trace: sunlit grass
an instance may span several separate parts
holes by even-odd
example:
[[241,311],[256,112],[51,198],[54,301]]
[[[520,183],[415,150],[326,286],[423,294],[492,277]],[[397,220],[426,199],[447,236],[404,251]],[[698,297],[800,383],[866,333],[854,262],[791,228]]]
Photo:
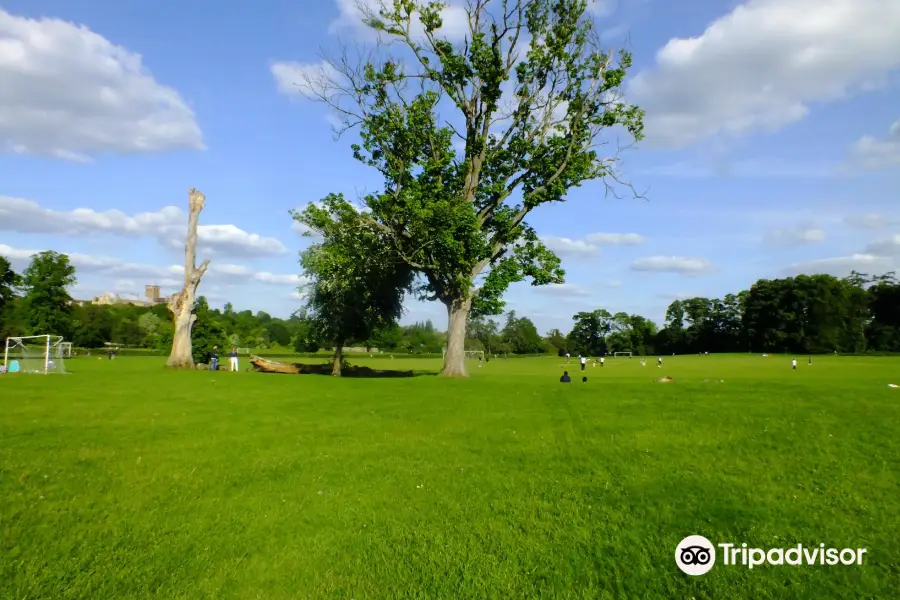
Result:
[[[167,372],[158,358],[74,359],[66,376],[0,376],[0,598],[450,598],[891,598],[900,587],[900,389],[900,359],[825,357],[791,372],[788,357],[666,357],[664,369],[623,358],[587,370],[588,383],[558,384],[564,366],[561,359],[494,360],[463,381],[424,376],[409,379],[361,380],[219,372]],[[689,533],[766,548],[802,544],[869,548],[864,567],[806,567],[718,568],[697,579],[682,574],[674,565],[674,546]],[[373,367],[438,371],[439,360],[372,360]],[[652,383],[663,374],[674,378],[673,384]]]

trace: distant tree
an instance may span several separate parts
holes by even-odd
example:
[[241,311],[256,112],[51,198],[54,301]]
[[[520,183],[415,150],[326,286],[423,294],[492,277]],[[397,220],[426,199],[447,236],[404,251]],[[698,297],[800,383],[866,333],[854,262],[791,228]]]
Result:
[[148,311],[139,316],[137,321],[138,327],[141,333],[141,343],[146,347],[150,347],[154,348],[158,346],[161,330],[165,327],[166,322],[153,312]]
[[606,354],[608,350],[606,340],[612,329],[613,317],[606,309],[599,309],[589,312],[580,312],[573,316],[574,326],[568,337],[571,350],[584,355],[595,356]]
[[547,341],[554,350],[557,356],[563,356],[568,352],[569,342],[559,329],[554,328],[549,331],[546,337]]
[[307,307],[315,325],[316,337],[333,345],[335,349],[332,374],[340,377],[343,359],[343,348],[349,341],[369,339],[374,331],[390,324],[401,315],[404,296],[413,281],[413,273],[406,265],[398,263],[383,232],[364,221],[358,211],[340,195],[331,195],[319,206],[311,204],[302,212],[292,212],[296,220],[321,236],[321,241],[313,244],[301,253],[301,265],[310,282],[306,287]]
[[75,329],[72,300],[67,288],[76,283],[76,269],[71,265],[67,255],[51,251],[44,251],[33,256],[30,264],[25,270],[22,277],[22,286],[25,292],[22,303],[23,317],[29,333],[36,335],[50,334],[69,338]]
[[0,342],[10,335],[13,328],[13,312],[14,302],[17,297],[17,292],[21,284],[21,277],[13,270],[10,262],[4,257],[0,255]]
[[199,296],[194,303],[193,313],[195,317],[191,334],[192,346],[192,357],[193,363],[206,363],[213,346],[218,346],[219,353],[228,352],[228,336],[226,330],[214,317],[205,296]]
[[510,311],[507,315],[507,319],[504,327],[500,334],[503,340],[508,344],[510,351],[516,354],[533,354],[542,352],[547,348],[542,337],[541,337],[532,321],[526,317],[518,317],[515,311]]
[[[564,201],[569,190],[591,180],[614,181],[617,177],[618,150],[599,151],[604,133],[616,130],[641,139],[643,112],[618,94],[632,61],[630,53],[603,50],[586,0],[512,0],[499,5],[483,0],[466,4],[471,32],[465,45],[455,45],[441,37],[443,3],[426,0],[381,1],[380,10],[364,11],[369,27],[410,54],[413,67],[399,58],[356,65],[345,59],[332,61],[329,71],[299,84],[347,117],[346,127],[360,125],[361,142],[353,146],[354,157],[382,173],[385,192],[368,196],[369,220],[381,227],[398,259],[424,277],[423,298],[442,301],[448,312],[448,338],[443,375],[466,376],[464,348],[469,313],[500,315],[504,305],[501,297],[511,283],[529,279],[536,285],[562,282],[564,275],[559,259],[524,220],[536,207]],[[457,154],[454,137],[465,146]],[[424,36],[413,34],[421,22]]]

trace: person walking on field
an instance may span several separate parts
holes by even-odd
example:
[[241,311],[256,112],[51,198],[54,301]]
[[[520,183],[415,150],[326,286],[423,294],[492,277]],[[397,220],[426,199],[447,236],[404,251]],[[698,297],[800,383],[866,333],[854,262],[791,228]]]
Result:
[[230,370],[234,372],[238,371],[239,367],[238,358],[238,352],[236,347],[232,347],[230,354]]
[[583,354],[580,358],[581,371],[585,371],[587,359]]

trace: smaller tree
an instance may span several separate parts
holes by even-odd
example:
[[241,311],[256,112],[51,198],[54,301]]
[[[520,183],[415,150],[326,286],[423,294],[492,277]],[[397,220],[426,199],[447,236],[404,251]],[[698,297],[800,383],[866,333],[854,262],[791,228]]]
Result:
[[51,251],[46,251],[34,255],[30,264],[23,273],[22,281],[25,292],[23,300],[24,320],[29,332],[36,335],[50,334],[68,337],[73,333],[74,325],[72,300],[67,288],[76,283],[75,268],[70,263],[67,255]]
[[194,304],[193,311],[194,319],[192,331],[192,360],[194,364],[205,363],[213,346],[218,346],[220,351],[226,351],[228,339],[227,332],[216,320],[214,315],[210,309],[207,299],[203,296],[199,296]]
[[0,339],[7,337],[11,329],[12,313],[12,309],[14,301],[17,297],[17,291],[21,284],[21,278],[13,269],[9,261],[4,257],[0,255]]
[[396,260],[383,233],[362,218],[360,212],[339,194],[332,194],[324,199],[321,206],[311,204],[302,212],[291,211],[293,218],[321,237],[321,242],[312,245],[301,253],[301,265],[310,282],[306,287],[307,307],[318,339],[332,343],[335,349],[332,374],[340,377],[343,359],[342,350],[349,340],[368,340],[377,328],[387,326],[401,315],[403,298],[413,282],[412,270]]

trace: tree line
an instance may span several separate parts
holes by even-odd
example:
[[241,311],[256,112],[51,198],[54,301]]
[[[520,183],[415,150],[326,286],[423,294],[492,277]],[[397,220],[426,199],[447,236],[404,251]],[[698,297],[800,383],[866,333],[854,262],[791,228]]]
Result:
[[[576,354],[596,356],[629,351],[637,354],[719,352],[784,352],[802,354],[829,353],[900,352],[900,283],[894,273],[872,276],[855,272],[845,278],[817,275],[757,281],[747,290],[717,298],[690,298],[671,302],[662,328],[645,316],[599,309],[575,313],[571,331],[550,330],[542,335],[532,320],[512,310],[501,320],[483,316],[469,317],[465,350],[483,351],[489,355]],[[0,336],[59,334],[79,348],[101,348],[108,343],[167,352],[172,345],[173,317],[165,304],[146,306],[127,304],[100,305],[75,303],[66,290],[76,283],[76,271],[65,254],[49,251],[35,255],[23,273],[15,273],[7,259],[0,256]],[[334,348],[334,330],[323,329],[317,316],[302,308],[285,319],[260,311],[236,310],[231,303],[214,309],[202,295],[194,303],[193,349],[196,361],[202,361],[212,345],[246,347],[256,351],[275,348],[307,353]],[[342,344],[405,354],[441,354],[446,345],[447,333],[429,321],[404,326],[393,320],[342,339]]]

